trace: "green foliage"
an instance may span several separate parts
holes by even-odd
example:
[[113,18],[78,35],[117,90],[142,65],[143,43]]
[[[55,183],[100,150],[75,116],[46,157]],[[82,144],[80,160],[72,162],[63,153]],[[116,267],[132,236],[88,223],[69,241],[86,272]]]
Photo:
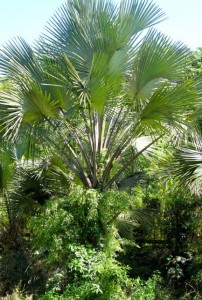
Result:
[[[68,263],[68,267],[75,276],[74,280],[66,286],[62,296],[58,299],[117,299],[118,296],[124,296],[123,288],[127,286],[127,282],[129,282],[126,272],[116,261],[111,259],[107,259],[105,253],[101,252],[94,251],[84,247],[72,246],[72,260]],[[47,287],[51,292],[56,294],[61,291],[58,289],[58,280],[61,274],[56,274],[52,279],[48,281]]]
[[192,58],[192,63],[189,69],[188,70],[188,75],[189,73],[190,77],[197,76],[199,75],[200,77],[202,70],[202,49],[201,47],[199,48],[194,52],[193,51]]
[[182,192],[175,192],[169,200],[166,206],[164,214],[164,234],[166,235],[169,242],[169,246],[173,253],[179,254],[183,251],[185,252],[189,249],[190,245],[196,241],[200,237],[200,232],[198,232],[201,221],[202,208],[201,204],[201,200],[194,196],[183,196]]
[[131,300],[162,300],[160,299],[170,300],[171,295],[166,290],[162,285],[162,280],[161,276],[157,273],[150,278],[146,281],[144,281],[139,278],[135,279],[134,282],[134,287],[135,293],[134,291],[132,298],[131,296]]
[[[102,244],[102,234],[107,235],[112,228],[119,214],[127,210],[132,203],[131,198],[126,192],[108,191],[102,194],[95,190],[84,189],[80,186],[74,185],[67,196],[62,199],[53,199],[47,202],[41,215],[33,217],[30,222],[31,228],[34,228],[34,233],[33,238],[36,244],[40,246],[40,243],[54,249],[66,251],[64,244],[69,242],[87,244],[94,244],[95,246],[99,245],[99,240]],[[67,232],[66,228],[69,228]]]
[[[66,198],[48,201],[44,207],[44,212],[37,216],[32,217],[29,223],[29,226],[33,232],[32,241],[35,251],[35,256],[43,262],[43,267],[48,275],[46,281],[46,293],[40,299],[77,299],[115,299],[161,299],[161,295],[166,295],[166,291],[162,291],[159,276],[154,277],[145,282],[140,279],[133,281],[127,275],[129,269],[119,263],[116,258],[117,252],[121,250],[120,244],[115,227],[115,220],[120,211],[127,211],[133,203],[134,199],[125,192],[115,191],[108,191],[102,194],[94,190],[87,190],[79,186],[75,186]],[[91,237],[95,235],[96,239]]]
[[[74,186],[71,190],[68,196],[62,199],[53,199],[48,201],[39,215],[33,216],[29,222],[29,227],[33,233],[32,236],[32,242],[34,249],[35,257],[43,261],[43,266],[49,275],[47,278],[46,288],[55,291],[64,291],[66,285],[70,284],[69,289],[73,287],[75,296],[77,290],[84,293],[86,285],[89,293],[93,295],[98,294],[103,295],[101,299],[109,299],[107,297],[112,294],[122,293],[122,289],[129,280],[125,268],[120,265],[115,259],[116,251],[120,250],[120,243],[116,237],[117,231],[114,226],[118,214],[126,208],[130,198],[125,192],[108,191],[102,195],[95,190],[87,190],[79,186]],[[88,284],[93,283],[90,290]]]
[[[86,190],[79,186],[74,186],[72,190],[66,198],[60,199],[53,199],[47,202],[42,213],[38,216],[33,217],[30,222],[30,228],[34,229],[33,239],[35,244],[40,247],[41,245],[48,248],[55,249],[54,253],[62,256],[66,252],[66,247],[70,242],[75,243],[90,243],[88,239],[92,238],[99,239],[99,231],[96,224],[97,214],[97,205],[98,205],[96,196],[97,192],[94,190]],[[50,263],[52,260],[50,257]]]
[[[18,288],[33,291],[38,299],[79,300],[138,300],[171,299],[162,287],[165,283],[159,275],[152,275],[158,268],[171,287],[178,291],[172,295],[181,296],[185,290],[185,284],[191,283],[196,289],[194,296],[200,292],[201,277],[200,273],[201,255],[198,244],[201,227],[201,206],[197,200],[185,196],[181,189],[174,193],[172,182],[163,187],[158,174],[153,178],[151,168],[155,174],[159,171],[156,163],[171,143],[184,146],[186,140],[199,141],[198,135],[195,139],[195,121],[201,114],[201,86],[197,81],[201,71],[201,52],[196,55],[192,70],[185,72],[192,58],[187,47],[180,43],[174,43],[164,35],[150,28],[142,39],[138,39],[142,31],[162,21],[164,15],[157,5],[150,1],[132,0],[115,5],[112,1],[92,0],[70,0],[58,10],[48,24],[47,33],[43,35],[33,49],[21,37],[7,44],[0,53],[0,71],[5,77],[0,87],[0,124],[2,148],[0,152],[0,185],[2,200],[0,236],[0,293],[4,295]],[[196,172],[196,159],[194,155],[192,172]],[[161,247],[153,245],[160,240]]]
[[110,190],[111,191],[107,191],[101,195],[100,196],[99,205],[98,209],[101,217],[106,224],[115,221],[119,214],[122,213],[127,212],[130,206],[131,208],[132,204],[132,197],[126,192],[122,191]]
[[[150,218],[152,215],[150,226],[146,227],[139,222],[139,226],[133,227],[133,234],[136,244],[124,244],[124,252],[119,254],[119,258],[122,263],[130,266],[129,276],[135,278],[138,276],[142,279],[148,280],[156,270],[160,270],[162,275],[166,281],[166,284],[172,292],[173,299],[178,299],[187,292],[187,298],[189,293],[193,296],[201,292],[200,280],[198,282],[194,278],[201,268],[201,220],[202,207],[200,197],[193,195],[186,189],[182,190],[173,180],[163,183],[158,181],[158,177],[149,178],[149,186],[143,187],[138,194],[142,199],[142,206],[150,211]],[[134,190],[137,192],[140,188]]]
[[[160,275],[156,274],[146,281],[144,281],[138,278],[132,281],[127,280],[127,287],[124,294],[119,287],[115,289],[113,285],[110,287],[105,286],[106,289],[104,293],[100,290],[99,286],[91,282],[85,283],[78,286],[72,286],[67,288],[65,292],[61,295],[55,294],[52,290],[40,298],[40,300],[52,299],[65,300],[83,299],[86,300],[105,300],[103,299],[112,300],[117,300],[121,299],[126,300],[163,300],[161,299],[170,300],[171,296],[166,289],[163,288],[162,283],[162,279]],[[119,273],[120,280],[122,276],[121,277]]]

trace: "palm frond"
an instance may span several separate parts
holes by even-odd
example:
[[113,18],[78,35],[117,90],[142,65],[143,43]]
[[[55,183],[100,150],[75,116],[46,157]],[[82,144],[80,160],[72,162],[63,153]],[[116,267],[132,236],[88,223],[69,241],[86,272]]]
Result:
[[169,169],[171,171],[171,175],[178,180],[182,185],[190,187],[191,191],[197,194],[201,195],[202,189],[202,152],[193,148],[181,148],[174,154],[173,161],[170,166]]
[[[137,132],[142,130],[144,132],[148,134],[152,134],[155,132],[165,132],[165,133],[170,131],[169,126],[183,131],[183,126],[185,126],[189,123],[189,119],[193,112],[193,107],[197,107],[197,106],[200,101],[200,96],[193,87],[191,82],[185,82],[179,85],[173,85],[173,86],[168,83],[164,83],[157,89],[154,92],[143,108],[140,114],[140,118],[139,123],[136,128]],[[192,109],[189,108],[192,107]]]
[[135,96],[139,99],[150,97],[153,91],[157,88],[159,83],[163,80],[167,79],[173,82],[181,81],[184,76],[184,71],[189,61],[190,57],[190,53],[187,47],[180,42],[176,43],[172,42],[168,37],[163,34],[152,29],[150,30],[142,41],[141,45],[138,51],[135,55],[135,60],[133,68],[133,72],[129,84]]
[[28,77],[40,82],[42,81],[43,77],[40,65],[33,50],[25,40],[19,37],[11,41],[4,46],[0,53],[0,63],[2,75],[6,76],[6,78],[18,83]]
[[132,37],[132,43],[134,43],[134,39],[136,38],[138,33],[145,29],[155,25],[164,20],[165,15],[159,7],[155,3],[151,1],[139,0],[122,0],[120,4],[119,17],[119,38],[121,41],[128,42]]
[[129,240],[135,240],[134,233],[135,228],[139,227],[140,226],[146,230],[150,230],[153,225],[154,225],[155,221],[155,214],[157,214],[157,211],[150,209],[140,208],[138,209],[134,209],[129,212],[131,213],[125,214],[123,213],[119,215],[116,221],[116,225],[119,233],[122,238],[125,238]]

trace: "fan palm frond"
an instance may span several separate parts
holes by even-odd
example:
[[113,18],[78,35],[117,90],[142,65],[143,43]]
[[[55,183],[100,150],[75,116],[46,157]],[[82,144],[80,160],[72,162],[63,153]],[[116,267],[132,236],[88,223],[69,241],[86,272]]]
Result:
[[140,208],[135,210],[134,209],[130,211],[131,212],[127,214],[123,214],[123,213],[119,215],[116,221],[116,225],[119,233],[122,238],[125,238],[129,240],[135,240],[134,235],[134,229],[138,227],[139,226],[141,226],[146,230],[150,229],[154,224],[155,223],[154,216],[155,212],[157,215],[157,211],[149,209]]
[[191,190],[193,192],[197,194],[201,195],[202,189],[202,152],[198,150],[196,150],[192,147],[193,148],[183,148],[178,150],[174,155],[174,162],[171,164],[170,169],[171,173],[175,178],[179,180],[179,182],[185,186],[188,186]]

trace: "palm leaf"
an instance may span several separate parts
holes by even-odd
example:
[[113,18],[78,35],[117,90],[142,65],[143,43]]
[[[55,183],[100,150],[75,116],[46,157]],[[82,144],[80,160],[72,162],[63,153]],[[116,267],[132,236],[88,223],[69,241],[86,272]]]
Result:
[[28,77],[40,82],[42,81],[43,75],[40,65],[33,50],[25,40],[21,38],[17,38],[13,40],[5,45],[0,53],[0,62],[2,75],[4,75],[9,78],[18,83],[22,81],[23,83],[24,79]]
[[164,83],[157,89],[155,90],[153,94],[140,113],[140,118],[139,123],[136,128],[137,128],[137,133],[141,131],[147,133],[154,134],[155,131],[158,132],[168,131],[170,126],[183,131],[183,127],[189,123],[189,118],[193,112],[193,107],[190,111],[189,106],[190,104],[197,106],[200,100],[200,95],[197,95],[197,93],[189,81],[182,84],[170,86],[170,84]]
[[174,177],[179,180],[180,183],[190,188],[192,192],[196,193],[200,195],[201,195],[202,183],[202,153],[198,150],[193,149],[189,148],[182,148],[174,154],[173,161],[170,166],[169,169]]
[[137,53],[135,53],[133,71],[129,84],[131,86],[131,90],[136,98],[140,99],[150,97],[153,91],[163,79],[167,79],[175,82],[181,80],[184,76],[184,71],[189,61],[190,54],[188,48],[181,43],[174,43],[166,36],[160,33],[155,30],[150,30],[147,34],[143,40],[139,49]]
[[124,40],[124,44],[131,40],[131,43],[134,44],[134,40],[138,37],[138,33],[145,29],[155,25],[164,20],[165,15],[162,11],[156,4],[151,1],[137,0],[122,0],[120,4],[119,15],[119,39],[121,42],[121,46]]

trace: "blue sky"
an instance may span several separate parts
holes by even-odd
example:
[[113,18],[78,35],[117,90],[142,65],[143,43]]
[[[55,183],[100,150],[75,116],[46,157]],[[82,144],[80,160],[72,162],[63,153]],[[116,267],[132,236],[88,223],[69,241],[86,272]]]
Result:
[[[0,21],[0,46],[14,37],[21,36],[31,43],[35,40],[43,30],[47,20],[52,16],[54,12],[65,0],[0,0],[1,4]],[[167,20],[157,26],[158,29],[168,35],[174,40],[179,40],[187,44],[192,49],[196,49],[196,47],[202,47],[202,0],[154,0],[163,10],[166,14],[168,18]],[[120,0],[114,0],[118,2]]]
[[196,49],[198,47],[202,47],[202,0],[156,0],[155,2],[159,5],[166,14],[168,19],[158,25],[158,29],[163,32],[172,37],[172,39],[182,41],[186,44],[192,49]]

